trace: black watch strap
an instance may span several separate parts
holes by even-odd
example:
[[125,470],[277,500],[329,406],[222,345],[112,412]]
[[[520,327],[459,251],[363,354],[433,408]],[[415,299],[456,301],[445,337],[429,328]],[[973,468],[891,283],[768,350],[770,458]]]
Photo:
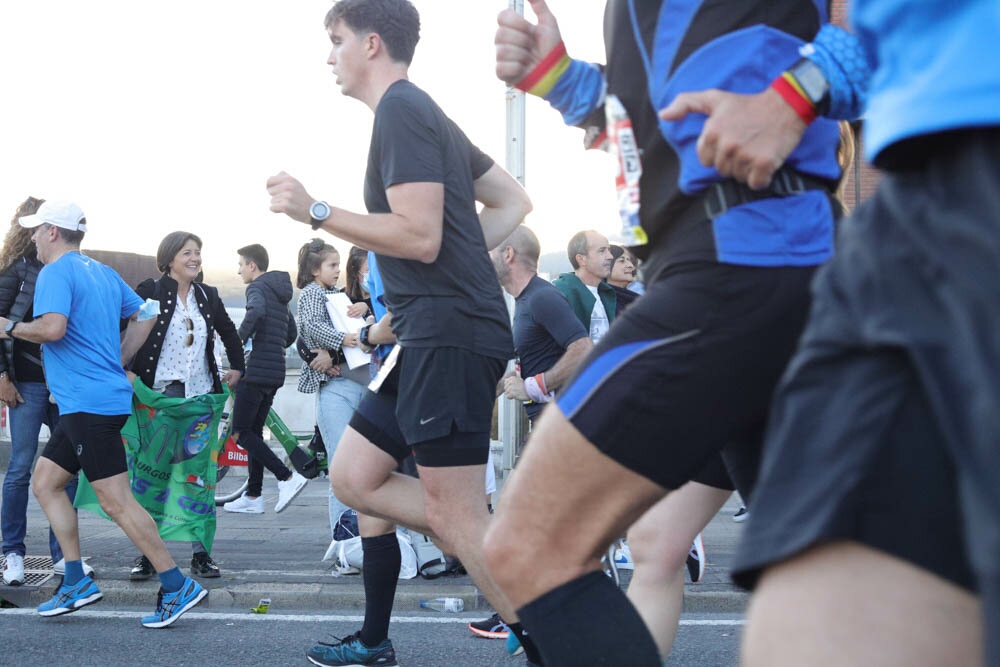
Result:
[[361,345],[367,348],[373,347],[369,342],[368,336],[369,334],[369,330],[371,325],[363,326],[359,331],[359,341]]
[[330,216],[331,210],[330,206],[324,201],[316,201],[309,207],[310,220],[310,224],[313,230],[318,230]]

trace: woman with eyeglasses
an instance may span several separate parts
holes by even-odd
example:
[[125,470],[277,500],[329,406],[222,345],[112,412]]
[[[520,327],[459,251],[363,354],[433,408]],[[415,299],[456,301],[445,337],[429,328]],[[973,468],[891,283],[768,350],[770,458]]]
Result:
[[606,281],[615,291],[616,299],[616,317],[620,314],[640,296],[639,292],[632,291],[631,286],[636,280],[636,267],[631,253],[621,246],[612,244],[609,248],[613,258],[613,262],[611,272]]
[[[164,274],[156,279],[146,279],[135,289],[139,297],[157,299],[160,303],[160,316],[145,342],[134,357],[131,370],[149,387],[169,397],[189,397],[222,392],[222,381],[233,389],[245,370],[243,347],[235,325],[227,313],[216,288],[200,282],[202,261],[202,240],[192,232],[174,231],[162,239],[156,254],[157,268]],[[194,542],[191,575],[213,579],[220,576],[220,571],[203,544]],[[146,556],[138,556],[130,574],[130,580],[146,580],[155,572]],[[231,368],[221,378],[214,353],[215,333],[222,339]]]

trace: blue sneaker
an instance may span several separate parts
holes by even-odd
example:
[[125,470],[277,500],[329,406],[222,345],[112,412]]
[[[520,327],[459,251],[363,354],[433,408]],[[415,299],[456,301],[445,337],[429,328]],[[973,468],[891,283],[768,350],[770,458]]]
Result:
[[509,632],[506,640],[505,649],[508,654],[514,656],[521,654],[524,650],[517,636],[514,632]]
[[56,616],[73,612],[91,604],[95,603],[102,599],[102,595],[92,578],[85,576],[72,586],[60,585],[52,599],[38,606],[38,613],[44,617]]
[[307,656],[309,661],[316,665],[328,667],[366,667],[370,666],[387,667],[399,667],[391,641],[387,638],[375,647],[369,648],[360,641],[360,631],[346,638],[340,639],[334,644],[321,642],[308,649]]
[[188,577],[184,580],[184,584],[179,590],[172,593],[167,593],[161,588],[158,593],[156,610],[153,614],[143,617],[141,622],[144,627],[151,628],[161,628],[169,626],[187,611],[199,603],[209,592],[192,579]]

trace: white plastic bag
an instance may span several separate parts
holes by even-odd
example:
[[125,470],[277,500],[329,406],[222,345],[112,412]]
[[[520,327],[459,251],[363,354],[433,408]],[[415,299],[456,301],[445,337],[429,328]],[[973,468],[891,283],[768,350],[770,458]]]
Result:
[[396,533],[399,542],[401,555],[401,563],[399,579],[411,579],[417,576],[418,572],[418,566],[416,553],[411,543],[409,535],[405,528],[397,528]]
[[[336,549],[336,563],[333,572],[335,576],[340,576],[360,573],[363,566],[363,550],[360,536],[338,541]],[[417,558],[409,537],[402,529],[397,529],[396,534],[401,554],[400,579],[412,579],[418,574]]]
[[360,535],[344,540],[337,541],[336,562],[334,569],[334,576],[340,576],[354,574],[359,574],[363,565],[363,552]]

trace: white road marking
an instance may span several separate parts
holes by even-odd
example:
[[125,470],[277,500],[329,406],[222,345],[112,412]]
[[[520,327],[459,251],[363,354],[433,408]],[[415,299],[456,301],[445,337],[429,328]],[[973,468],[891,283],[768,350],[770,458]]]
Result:
[[[190,619],[245,622],[249,621],[262,622],[270,621],[283,622],[363,622],[363,615],[339,615],[273,614],[233,613],[190,611],[185,616]],[[442,616],[392,616],[392,623],[441,624],[465,624],[483,618],[487,612],[484,613]],[[90,608],[75,613],[100,618],[119,618],[138,619],[146,612],[140,611],[101,610]],[[680,619],[680,626],[743,626],[746,622],[742,619]],[[1,609],[0,616],[38,616],[36,609]]]

